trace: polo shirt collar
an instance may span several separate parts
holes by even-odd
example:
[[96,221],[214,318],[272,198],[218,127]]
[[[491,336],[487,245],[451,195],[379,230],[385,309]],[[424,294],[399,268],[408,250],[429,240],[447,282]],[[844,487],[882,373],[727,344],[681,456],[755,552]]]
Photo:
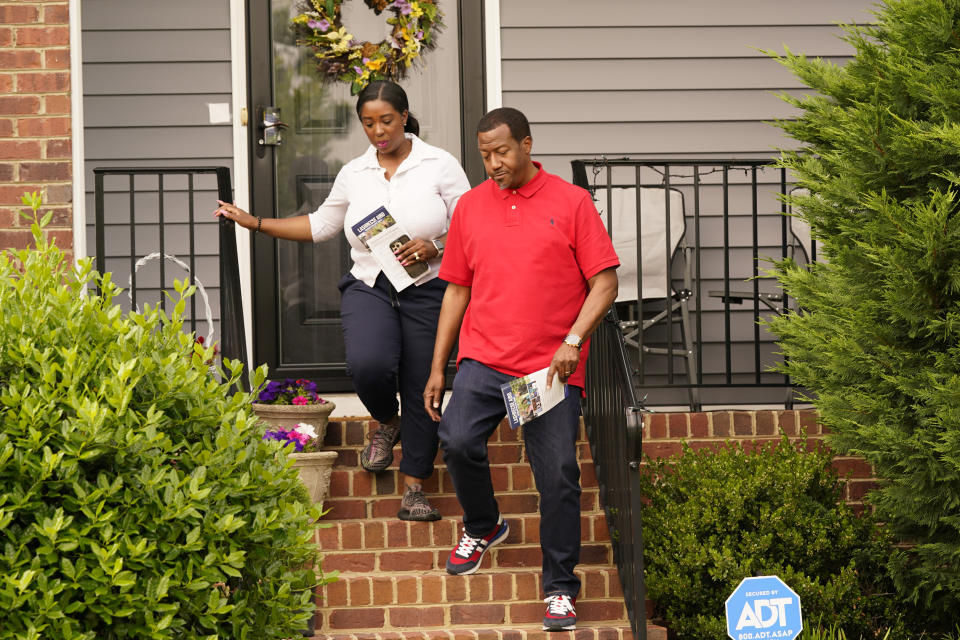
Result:
[[530,198],[543,187],[546,181],[547,174],[542,168],[542,164],[536,161],[532,161],[538,170],[534,177],[528,183],[517,189],[500,189],[492,179],[490,181],[494,189],[499,192],[500,197],[505,199],[514,191],[525,198]]
[[[403,172],[419,165],[425,159],[441,157],[437,149],[422,141],[419,137],[412,133],[406,132],[405,137],[413,142],[410,154],[404,160],[398,169],[397,173]],[[360,158],[356,166],[357,171],[370,169],[383,171],[377,159],[377,148],[371,144]]]

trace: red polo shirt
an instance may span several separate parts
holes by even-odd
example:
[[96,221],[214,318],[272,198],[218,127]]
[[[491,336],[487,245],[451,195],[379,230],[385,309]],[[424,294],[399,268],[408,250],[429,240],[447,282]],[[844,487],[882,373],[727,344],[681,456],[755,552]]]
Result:
[[[539,171],[530,182],[516,190],[502,190],[490,179],[461,196],[451,222],[439,276],[450,283],[471,287],[471,297],[460,332],[458,362],[469,357],[508,375],[521,376],[548,366],[576,319],[588,294],[587,280],[605,269],[619,266],[619,260],[588,192],[548,173],[536,162]],[[584,387],[588,344],[583,345],[580,364],[567,383]]]

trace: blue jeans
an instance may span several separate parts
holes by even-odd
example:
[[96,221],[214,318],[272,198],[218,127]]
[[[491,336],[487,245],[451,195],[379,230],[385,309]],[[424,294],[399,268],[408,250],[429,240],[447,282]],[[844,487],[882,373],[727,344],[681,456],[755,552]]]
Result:
[[[580,579],[573,573],[579,559],[581,541],[580,522],[580,473],[576,453],[576,439],[579,426],[580,402],[579,387],[569,387],[566,399],[548,412],[521,427],[526,450],[540,497],[540,537],[543,560],[543,583],[545,596],[563,594],[576,598],[580,588]],[[500,515],[491,480],[487,450],[487,441],[507,413],[499,386],[513,378],[468,358],[460,363],[449,404],[442,416],[439,433],[445,461],[464,515],[464,528],[469,535],[479,537],[493,531]]]
[[[399,471],[415,478],[427,479],[432,475],[439,442],[436,423],[426,413],[422,394],[429,375],[439,313],[447,283],[437,278],[418,286],[411,286],[398,293],[381,272],[372,288],[348,273],[338,284],[342,294],[341,313],[348,371],[358,396],[373,418],[382,423],[401,413],[400,440],[402,455]],[[399,392],[400,406],[396,400]]]

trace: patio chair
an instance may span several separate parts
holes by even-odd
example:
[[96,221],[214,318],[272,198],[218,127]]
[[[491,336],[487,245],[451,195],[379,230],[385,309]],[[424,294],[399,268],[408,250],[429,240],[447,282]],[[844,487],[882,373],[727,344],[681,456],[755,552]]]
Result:
[[[809,264],[822,259],[817,253],[816,243],[812,237],[810,226],[804,219],[793,214],[792,205],[788,205],[788,235],[785,256],[792,259],[799,264]],[[727,291],[709,290],[708,295],[733,304],[741,304],[746,300],[753,300],[755,295],[752,290],[731,290]],[[784,297],[782,292],[758,292],[756,296],[758,302],[776,313],[782,313]],[[788,193],[792,195],[809,196],[809,190],[802,188],[794,188]]]
[[[618,270],[619,290],[616,302],[621,318],[619,325],[627,344],[638,349],[640,371],[645,372],[644,356],[655,355],[681,359],[685,364],[685,372],[690,385],[694,384],[697,369],[689,307],[693,289],[689,256],[691,252],[685,241],[686,227],[683,196],[680,190],[648,187],[638,188],[599,188],[594,189],[594,196],[621,263]],[[649,343],[645,336],[655,327],[665,327],[667,332],[665,342]],[[690,406],[695,410],[699,410],[699,393],[692,385],[689,389]],[[680,343],[669,333],[674,323],[680,327]],[[641,258],[638,269],[638,234],[641,238],[639,249]],[[675,266],[683,273],[674,279]],[[658,311],[647,311],[654,306]]]

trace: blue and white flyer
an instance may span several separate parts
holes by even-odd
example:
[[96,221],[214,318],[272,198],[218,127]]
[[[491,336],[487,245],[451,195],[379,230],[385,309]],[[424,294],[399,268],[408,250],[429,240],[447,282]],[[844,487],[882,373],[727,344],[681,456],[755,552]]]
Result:
[[546,412],[561,402],[566,396],[566,384],[561,383],[558,375],[554,373],[554,379],[550,389],[546,388],[548,367],[538,371],[504,384],[500,387],[507,410],[507,417],[511,428],[515,428],[532,420]]
[[352,225],[351,229],[358,239],[376,258],[383,272],[398,292],[412,285],[430,270],[429,265],[425,262],[419,262],[403,267],[397,258],[393,250],[409,241],[410,237],[396,221],[386,208],[381,206],[356,224]]

